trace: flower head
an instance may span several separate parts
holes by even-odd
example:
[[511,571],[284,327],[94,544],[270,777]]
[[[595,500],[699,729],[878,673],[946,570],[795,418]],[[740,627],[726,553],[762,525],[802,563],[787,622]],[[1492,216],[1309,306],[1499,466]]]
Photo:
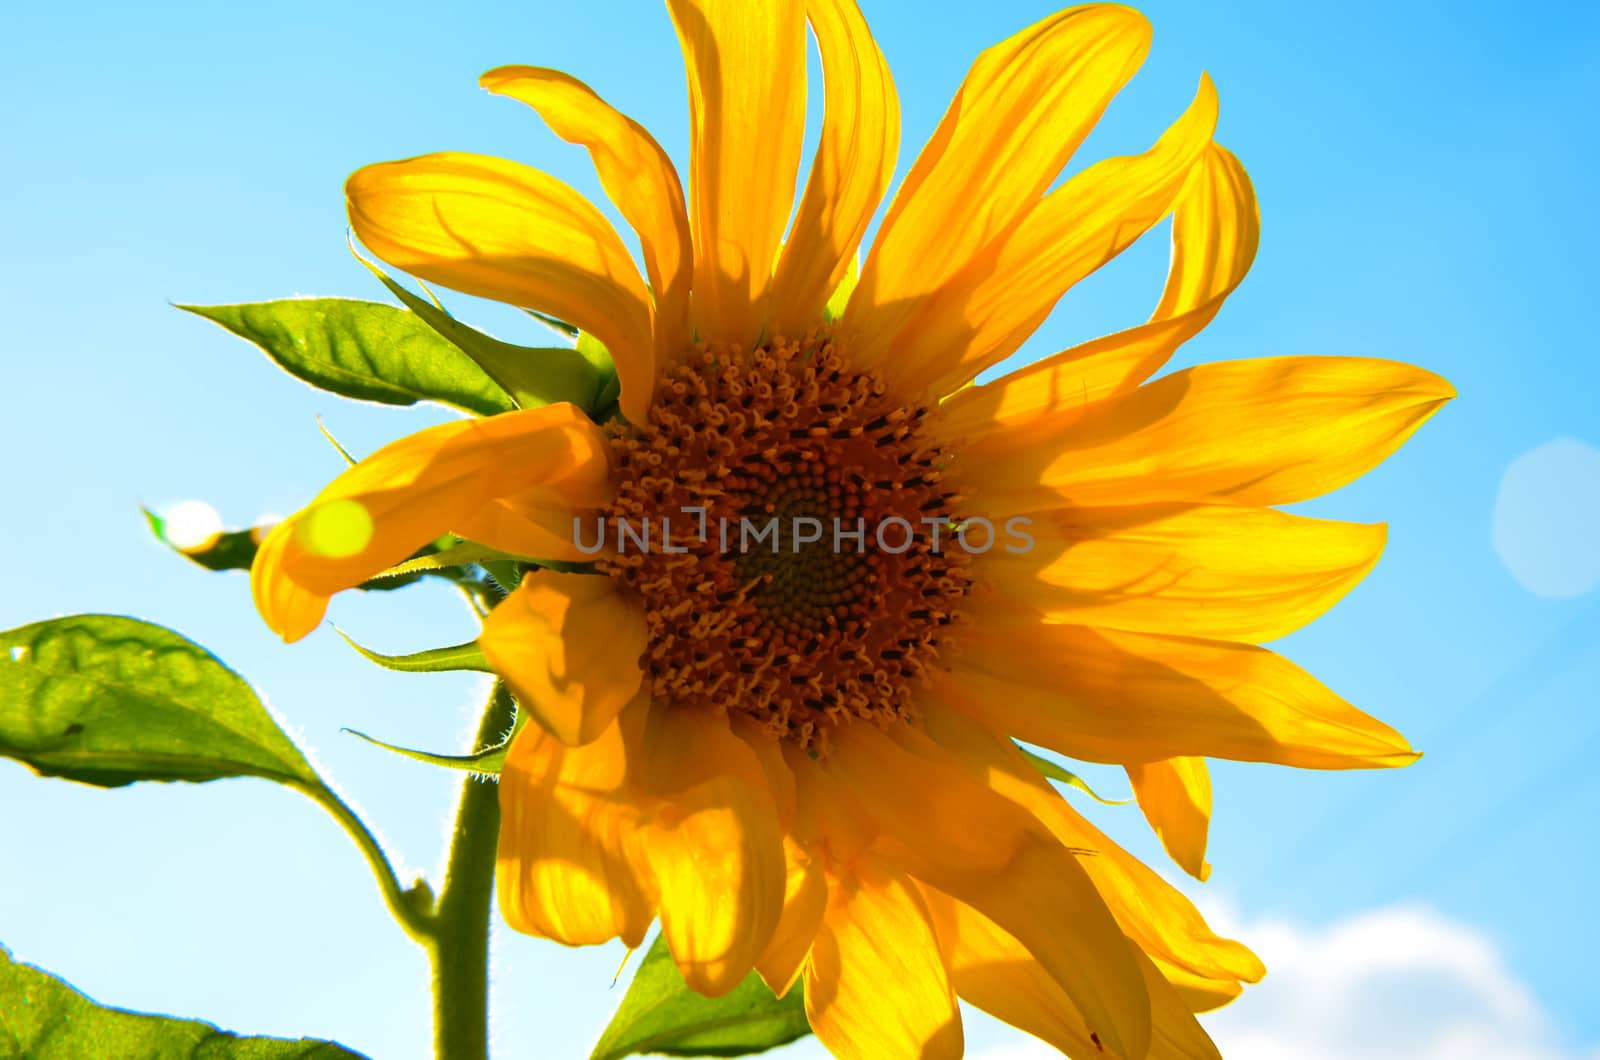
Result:
[[[509,66],[484,75],[484,87],[532,106],[561,137],[588,148],[602,184],[639,240],[644,273],[601,212],[561,182],[517,163],[466,154],[435,154],[361,169],[346,188],[355,234],[383,260],[429,281],[568,319],[608,348],[620,379],[619,418],[603,426],[566,404],[424,429],[358,463],[269,536],[254,567],[256,602],[269,624],[291,640],[316,626],[331,595],[399,562],[445,531],[518,556],[591,564],[586,574],[537,567],[484,621],[481,649],[533,720],[513,742],[501,780],[500,907],[514,928],[567,943],[640,942],[656,918],[689,985],[717,995],[755,969],[780,993],[803,977],[810,1024],[835,1055],[953,1057],[962,1051],[957,995],[1077,1056],[1215,1056],[1192,1013],[1227,1002],[1264,971],[1245,946],[1213,935],[1187,900],[1089,824],[1042,778],[1013,740],[1127,769],[1143,810],[1181,866],[1203,877],[1211,756],[1323,769],[1402,765],[1416,757],[1403,738],[1259,644],[1318,617],[1366,574],[1382,550],[1383,528],[1307,518],[1271,507],[1326,493],[1377,465],[1452,393],[1437,376],[1399,363],[1340,357],[1285,357],[1204,365],[1149,380],[1240,283],[1257,249],[1257,206],[1244,168],[1213,140],[1218,101],[1210,80],[1146,153],[1097,162],[1051,190],[1065,164],[1147,52],[1148,24],[1129,8],[1098,4],[1062,11],[982,53],[894,197],[849,291],[858,244],[887,189],[898,148],[898,104],[889,71],[853,0],[668,0],[688,65],[692,123],[688,195],[657,141],[580,82],[551,70]],[[1167,283],[1149,320],[976,386],[973,378],[1018,350],[1066,290],[1170,214],[1173,248]],[[802,152],[807,21],[821,51],[826,117],[802,196],[791,202]]]

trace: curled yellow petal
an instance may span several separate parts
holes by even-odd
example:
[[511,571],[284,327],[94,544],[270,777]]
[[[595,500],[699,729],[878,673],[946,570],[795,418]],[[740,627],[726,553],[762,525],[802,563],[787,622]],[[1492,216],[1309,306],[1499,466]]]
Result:
[[751,748],[731,732],[725,717],[677,705],[653,712],[645,739],[651,751],[646,785],[657,801],[648,832],[647,855],[659,888],[662,933],[687,984],[702,994],[718,997],[740,983],[769,945],[785,906],[786,872],[781,826],[760,764]]
[[605,441],[598,428],[572,405],[560,404],[481,419],[453,421],[420,431],[387,446],[343,472],[304,509],[275,528],[258,553],[252,569],[252,586],[257,606],[269,626],[291,641],[306,634],[320,621],[329,597],[405,560],[416,550],[446,532],[488,528],[496,506],[535,505],[557,528],[522,526],[518,535],[502,525],[499,536],[477,538],[488,545],[516,550],[559,542],[558,533],[570,534],[572,514],[605,503],[610,495],[610,472]]
[[644,676],[639,664],[648,640],[640,602],[620,592],[616,582],[607,577],[542,571],[528,574],[519,588],[486,615],[478,642],[491,667],[509,684],[521,708],[563,744],[580,745],[596,739],[640,689]]
[[658,362],[687,347],[689,340],[688,309],[693,270],[693,252],[685,200],[679,174],[663,148],[640,124],[612,108],[586,84],[557,70],[528,66],[504,66],[483,74],[479,83],[488,91],[514,98],[533,108],[559,137],[589,149],[604,190],[640,239],[647,276],[655,298],[655,343]]
[[1255,194],[1247,173],[1232,153],[1211,142],[1189,174],[1175,204],[1169,272],[1159,304],[1147,323],[1086,342],[1028,365],[987,384],[964,388],[940,406],[940,419],[952,434],[968,439],[967,453],[994,451],[995,457],[1024,443],[1034,427],[1044,431],[1081,413],[1087,405],[1142,381],[1159,368],[1181,344],[1202,331],[1249,271],[1258,246],[1260,226]]
[[617,366],[624,414],[641,423],[653,397],[654,364],[651,299],[629,253],[612,226],[582,195],[549,175],[511,161],[463,153],[440,153],[368,166],[354,173],[346,183],[347,206],[354,232],[371,251],[397,268],[459,291],[545,312],[576,324],[605,344]]
[[1103,160],[1074,176],[1023,213],[1015,227],[995,238],[924,302],[894,339],[895,358],[881,369],[892,379],[913,381],[941,393],[953,390],[1018,349],[1070,287],[1116,256],[1167,214],[1209,142],[1217,121],[1217,95],[1209,78],[1203,78],[1193,103],[1150,150],[1142,154]]

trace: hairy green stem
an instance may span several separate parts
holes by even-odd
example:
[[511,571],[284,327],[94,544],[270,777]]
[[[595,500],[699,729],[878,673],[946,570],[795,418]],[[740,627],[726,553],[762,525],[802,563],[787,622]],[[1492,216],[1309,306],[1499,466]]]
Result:
[[[293,785],[328,811],[355,841],[374,874],[387,907],[406,932],[428,951],[432,973],[436,1056],[442,1060],[488,1060],[488,987],[489,927],[500,816],[497,784],[470,778],[462,786],[452,833],[444,878],[436,901],[424,880],[409,889],[403,887],[377,839],[349,806],[335,792],[318,782]],[[499,744],[515,720],[515,705],[501,682],[496,682],[471,752]]]
[[[473,778],[463,783],[451,839],[446,871],[425,940],[432,962],[436,1056],[442,1060],[486,1060],[488,1053],[488,998],[489,922],[494,890],[494,877],[500,815],[497,784]],[[497,682],[471,751],[483,749],[499,742],[514,721],[514,706],[502,683]]]

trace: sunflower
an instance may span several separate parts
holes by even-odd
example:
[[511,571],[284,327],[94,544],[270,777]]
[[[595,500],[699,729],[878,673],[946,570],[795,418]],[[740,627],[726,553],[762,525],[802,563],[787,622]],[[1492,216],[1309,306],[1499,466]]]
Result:
[[[1046,782],[1016,741],[1127,770],[1141,808],[1179,866],[1202,878],[1210,798],[1207,756],[1321,769],[1402,766],[1416,757],[1404,739],[1259,643],[1292,632],[1330,607],[1374,566],[1385,530],[1278,511],[1349,482],[1391,454],[1453,391],[1441,378],[1398,362],[1340,357],[1280,357],[1203,365],[1151,379],[1242,281],[1258,245],[1257,203],[1242,165],[1213,139],[1218,103],[1211,81],[1145,153],[1099,161],[1052,187],[1075,150],[1147,54],[1149,25],[1128,7],[1094,4],[1057,13],[982,53],[889,205],[852,287],[858,248],[895,169],[900,112],[888,68],[853,0],[668,0],[687,65],[691,120],[688,194],[662,146],[583,83],[551,69],[505,66],[482,77],[484,88],[530,105],[560,137],[588,149],[602,185],[639,241],[643,269],[597,208],[559,180],[511,161],[451,152],[365,167],[346,186],[355,235],[385,262],[430,282],[568,320],[608,349],[621,384],[616,416],[603,425],[567,403],[432,426],[351,467],[265,540],[253,570],[254,597],[268,624],[292,641],[319,624],[330,597],[399,562],[444,532],[542,562],[484,619],[480,647],[527,715],[501,774],[500,907],[514,929],[573,945],[641,941],[656,920],[688,985],[717,996],[754,970],[780,995],[802,980],[810,1026],[838,1057],[960,1056],[958,996],[1076,1057],[1216,1056],[1193,1014],[1229,1001],[1265,971],[1246,946],[1214,935],[1186,898],[1093,827]],[[1016,351],[1066,290],[1171,215],[1171,270],[1151,318],[976,386],[974,378]],[[821,52],[825,115],[799,204],[794,204],[805,120],[807,21]]]

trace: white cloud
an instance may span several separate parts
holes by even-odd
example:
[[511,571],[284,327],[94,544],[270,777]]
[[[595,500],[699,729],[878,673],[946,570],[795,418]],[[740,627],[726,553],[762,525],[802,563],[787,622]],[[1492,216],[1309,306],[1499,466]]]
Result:
[[1600,1050],[1576,1051],[1564,1048],[1550,1020],[1527,988],[1512,975],[1492,942],[1468,925],[1453,921],[1424,906],[1407,905],[1369,911],[1317,930],[1281,921],[1235,924],[1225,909],[1208,914],[1217,929],[1250,942],[1268,966],[1270,974],[1237,1003],[1203,1019],[1228,1060],[1588,1060],[1600,1057]]
[[[1226,1060],[1600,1060],[1600,1048],[1578,1050],[1564,1047],[1551,1021],[1527,988],[1510,973],[1494,945],[1479,932],[1421,905],[1372,910],[1317,930],[1280,920],[1240,924],[1227,908],[1208,908],[1207,917],[1218,930],[1251,943],[1267,964],[1270,974],[1233,1005],[1202,1018]],[[1010,1043],[975,1052],[973,1060],[1048,1060],[1059,1055],[1040,1042]]]

